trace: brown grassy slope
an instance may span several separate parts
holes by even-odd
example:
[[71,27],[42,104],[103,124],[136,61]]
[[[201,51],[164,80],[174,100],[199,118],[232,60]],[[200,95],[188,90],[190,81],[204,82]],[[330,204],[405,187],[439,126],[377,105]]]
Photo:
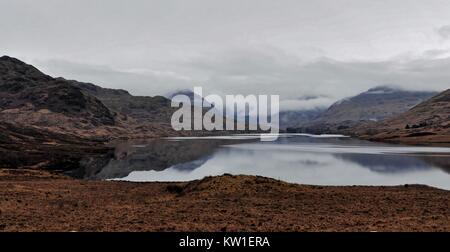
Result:
[[422,186],[394,187],[327,187],[294,185],[266,178],[249,176],[230,176],[210,177],[202,180],[183,183],[146,183],[78,181],[42,172],[19,170],[0,170],[0,229],[4,231],[250,231],[424,231],[450,231],[450,192]]
[[359,136],[373,140],[417,144],[435,144],[450,145],[450,89],[449,89],[414,107],[408,111],[400,115],[383,121],[379,123],[368,124],[361,126],[357,129]]

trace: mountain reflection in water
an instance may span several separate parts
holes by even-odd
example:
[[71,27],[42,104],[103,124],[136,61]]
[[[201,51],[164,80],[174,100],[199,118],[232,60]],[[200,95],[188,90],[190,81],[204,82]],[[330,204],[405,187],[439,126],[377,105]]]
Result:
[[335,136],[316,136],[296,134],[285,134],[274,142],[261,142],[257,137],[237,138],[230,137],[201,139],[185,139],[181,138],[146,141],[132,141],[116,144],[114,153],[101,159],[88,157],[82,161],[82,177],[88,179],[117,179],[133,181],[186,181],[225,173],[255,175],[270,177],[296,183],[323,185],[381,185],[424,184],[450,190],[450,148],[424,147],[416,147],[382,144]]

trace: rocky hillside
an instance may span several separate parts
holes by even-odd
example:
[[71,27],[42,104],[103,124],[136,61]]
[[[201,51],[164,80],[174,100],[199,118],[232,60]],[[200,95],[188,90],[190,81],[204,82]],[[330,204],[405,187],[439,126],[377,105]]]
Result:
[[169,124],[172,113],[176,109],[172,109],[170,100],[162,96],[156,96],[152,97],[146,96],[133,96],[124,90],[103,88],[89,83],[83,83],[75,81],[70,81],[72,85],[78,87],[87,93],[97,98],[111,110],[124,116],[133,118],[139,122],[157,122]]
[[[102,125],[115,125],[114,114],[101,102],[93,96],[85,93],[79,88],[62,79],[56,79],[42,73],[31,65],[28,65],[16,59],[5,56],[0,58],[0,100],[1,118],[7,117],[10,114],[35,112],[41,114],[58,113],[67,117],[82,118],[86,124],[91,124],[95,126]],[[19,121],[26,118],[14,118],[10,117],[10,119]]]
[[96,158],[100,160],[106,158],[111,154],[110,149],[103,144],[110,140],[120,138],[148,138],[178,134],[171,129],[170,122],[170,116],[173,110],[170,106],[170,101],[163,97],[136,97],[123,90],[106,89],[95,85],[48,76],[34,67],[14,58],[3,56],[0,60],[0,168],[25,168],[55,170],[70,170],[77,169],[82,158],[87,156]]
[[161,135],[168,135],[172,130],[170,126],[170,117],[173,111],[169,100],[163,97],[137,97],[130,95],[127,91],[102,88],[92,84],[68,80],[61,78],[54,78],[43,73],[34,67],[11,57],[3,56],[0,60],[0,120],[21,127],[31,127],[38,130],[82,138],[107,140],[120,137],[151,137]]
[[392,118],[387,119],[377,123],[367,124],[357,128],[358,135],[369,139],[383,141],[399,142],[417,144],[425,143],[450,145],[450,89],[435,96],[430,99],[419,104],[408,111]]

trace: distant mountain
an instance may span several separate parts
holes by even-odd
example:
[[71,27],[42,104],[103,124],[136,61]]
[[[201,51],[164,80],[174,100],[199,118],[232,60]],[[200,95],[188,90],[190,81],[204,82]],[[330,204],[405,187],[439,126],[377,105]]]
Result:
[[[238,117],[238,113],[236,110],[233,116],[224,114],[224,108],[220,108],[214,107],[214,104],[209,102],[203,97],[192,91],[194,90],[186,89],[175,91],[165,96],[172,100],[175,96],[179,95],[183,95],[188,96],[190,100],[192,105],[198,107],[203,107],[203,113],[205,113],[211,109],[215,110],[216,114],[222,117],[224,122],[223,127],[225,129],[227,124],[233,124],[236,129],[238,126],[246,128],[244,129],[249,129],[250,116],[246,115],[242,118]],[[241,131],[235,130],[234,133],[245,132],[245,130]],[[258,120],[258,118],[255,119]]]
[[166,96],[168,99],[172,100],[175,96],[180,95],[184,95],[188,97],[189,97],[190,100],[192,105],[200,107],[202,106],[206,106],[207,107],[212,105],[204,99],[205,98],[193,92],[192,90],[188,89],[182,89],[184,90],[179,90],[171,93]]
[[381,121],[387,118],[394,117],[408,110],[423,101],[437,94],[436,92],[410,91],[384,86],[369,89],[369,90],[353,97],[347,98],[337,102],[331,106],[317,118],[311,122],[301,127],[298,131],[323,132],[336,132],[350,128],[361,123]]
[[344,99],[335,103],[316,120],[317,122],[334,123],[349,121],[378,121],[397,115],[406,111],[421,102],[431,97],[437,93],[435,92],[407,91],[383,86],[370,89],[369,90],[351,98]]
[[280,129],[284,130],[289,129],[297,128],[298,127],[305,124],[310,123],[320,117],[320,115],[326,110],[321,108],[316,108],[314,109],[307,110],[293,111],[281,111],[279,114]]
[[357,128],[358,135],[362,137],[374,140],[385,141],[422,144],[423,143],[446,144],[447,146],[450,142],[450,89],[449,89],[421,103],[402,114],[389,118],[377,123],[366,124]]

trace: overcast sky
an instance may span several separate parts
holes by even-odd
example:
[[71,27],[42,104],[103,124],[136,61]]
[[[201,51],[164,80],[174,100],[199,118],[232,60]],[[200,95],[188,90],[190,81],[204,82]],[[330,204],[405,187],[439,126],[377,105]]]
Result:
[[[232,94],[278,94],[291,107],[311,107],[329,104],[339,99],[353,95],[378,85],[395,85],[408,89],[441,91],[450,87],[450,0],[276,0],[102,0],[0,0],[0,53],[18,58],[34,65],[50,75],[90,82],[106,87],[123,88],[136,95],[167,94],[174,90],[203,86],[207,93]],[[302,96],[310,99],[294,101]],[[319,96],[315,100],[309,96]]]

